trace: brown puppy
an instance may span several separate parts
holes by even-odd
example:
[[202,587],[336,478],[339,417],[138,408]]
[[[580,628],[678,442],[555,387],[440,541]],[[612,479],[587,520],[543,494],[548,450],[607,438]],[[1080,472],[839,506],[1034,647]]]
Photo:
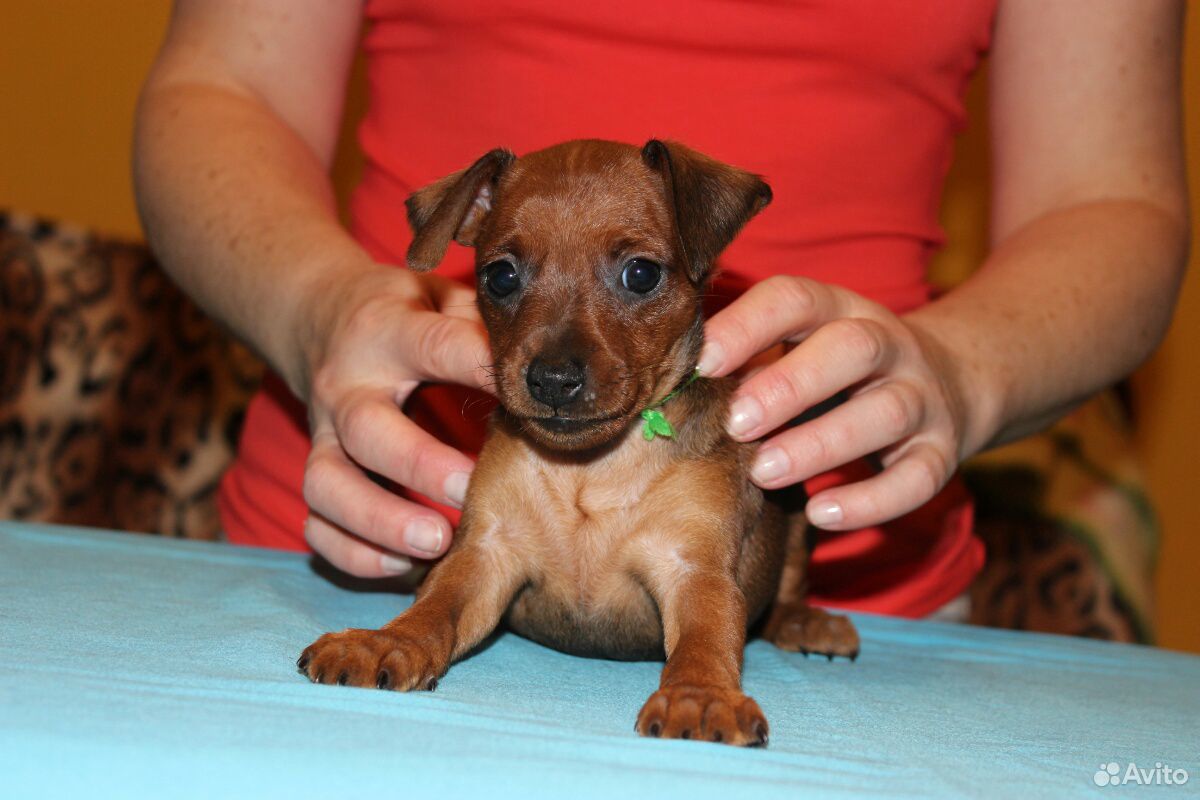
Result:
[[[764,635],[786,650],[856,657],[859,638],[848,620],[806,606],[804,598],[807,552],[803,517],[787,515],[747,480],[753,446],[734,442],[724,431],[731,380],[690,380],[702,342],[701,302],[715,258],[772,196],[763,180],[676,144],[651,141],[642,148],[602,141],[574,141],[523,156],[495,149],[468,168],[415,193],[407,203],[415,237],[407,256],[411,268],[428,271],[440,262],[452,238],[476,249],[479,306],[490,336],[500,407],[470,483],[460,527],[450,552],[430,571],[413,606],[381,630],[351,630],[325,635],[304,651],[298,665],[313,681],[402,690],[431,689],[452,662],[473,648],[504,619],[521,635],[571,653],[621,659],[667,657],[660,685],[639,714],[637,729],[643,735],[702,739],[741,745],[765,744],[769,727],[760,709],[739,687],[746,629],[768,609]],[[642,417],[646,409],[659,410],[668,427]]]

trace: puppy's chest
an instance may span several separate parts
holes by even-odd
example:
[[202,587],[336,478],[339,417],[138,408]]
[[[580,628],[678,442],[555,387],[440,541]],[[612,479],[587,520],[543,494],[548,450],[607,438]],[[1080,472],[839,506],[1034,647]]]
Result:
[[617,464],[607,469],[557,469],[552,466],[542,467],[538,476],[544,503],[537,511],[539,518],[540,572],[544,585],[558,593],[577,593],[583,602],[599,602],[629,579],[631,552],[646,533],[646,527],[652,515],[654,475],[641,468]]
[[646,541],[662,523],[658,494],[664,478],[681,467],[666,449],[654,450],[639,438],[630,437],[605,458],[583,463],[563,463],[543,459],[523,446],[506,460],[505,492],[497,485],[490,494],[503,502],[488,503],[492,510],[504,509],[498,520],[496,545],[512,552],[526,567],[531,576],[530,589],[583,610],[624,604],[645,594],[633,576],[634,566],[646,557]]
[[532,575],[529,583],[515,599],[506,618],[510,626],[528,638],[568,652],[612,658],[654,658],[661,652],[662,632],[655,604],[638,577],[639,566],[647,559],[648,542],[654,541],[653,476],[608,471],[602,472],[549,468],[539,471],[536,481],[538,502],[526,506],[525,532],[516,546],[523,550]]

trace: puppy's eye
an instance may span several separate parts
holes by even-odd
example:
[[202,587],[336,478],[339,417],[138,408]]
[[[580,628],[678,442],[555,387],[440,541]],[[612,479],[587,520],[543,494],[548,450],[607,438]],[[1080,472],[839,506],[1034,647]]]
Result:
[[661,276],[661,268],[657,263],[643,258],[635,258],[626,263],[621,276],[622,283],[626,289],[639,294],[645,294],[651,291],[659,284]]
[[486,266],[483,271],[485,287],[493,297],[502,298],[511,294],[520,287],[520,278],[514,265],[507,261],[496,261]]

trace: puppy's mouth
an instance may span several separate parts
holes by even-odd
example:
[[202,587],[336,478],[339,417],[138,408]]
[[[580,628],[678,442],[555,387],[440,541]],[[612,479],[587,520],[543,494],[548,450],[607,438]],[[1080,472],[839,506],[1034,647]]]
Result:
[[539,417],[527,418],[527,421],[549,432],[559,434],[570,434],[586,432],[617,419],[623,415],[612,415],[588,418],[574,418],[555,415],[548,417]]
[[572,451],[585,451],[605,445],[618,437],[627,429],[631,415],[627,413],[606,413],[589,416],[565,416],[561,413],[546,415],[511,414],[511,418],[519,421],[519,428],[524,435],[533,441],[552,450],[567,452]]

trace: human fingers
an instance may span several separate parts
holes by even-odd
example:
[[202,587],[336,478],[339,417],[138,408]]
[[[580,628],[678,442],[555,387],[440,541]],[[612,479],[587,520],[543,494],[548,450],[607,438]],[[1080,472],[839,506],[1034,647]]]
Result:
[[479,322],[481,320],[476,299],[476,290],[457,281],[444,278],[435,274],[427,274],[419,277],[429,281],[428,288],[429,296],[436,310],[447,315]]
[[452,534],[449,522],[435,511],[410,501],[378,485],[357,465],[350,460],[332,431],[326,430],[313,435],[313,447],[306,465],[303,487],[304,498],[310,509],[333,524],[385,550],[426,559],[438,557],[449,545]]
[[806,508],[807,517],[816,526],[831,530],[852,530],[880,524],[908,513],[929,501],[946,483],[952,473],[953,460],[932,442],[921,442],[902,449],[882,472],[868,479],[823,491],[811,498]]
[[398,356],[404,365],[421,381],[455,383],[485,390],[491,386],[491,355],[482,323],[432,311],[422,311],[407,315],[404,324],[405,345]]
[[727,375],[759,353],[781,341],[799,341],[822,324],[845,314],[848,301],[843,294],[820,282],[789,276],[774,276],[756,284],[735,301],[708,320],[705,327],[705,340],[698,366],[702,374],[713,376]]
[[897,347],[881,324],[869,319],[842,318],[823,325],[784,357],[756,372],[739,387],[730,406],[728,430],[735,439],[746,441],[761,437],[815,405],[887,368],[895,359]]
[[469,477],[474,465],[472,460],[457,450],[441,442],[402,414],[398,399],[389,395],[386,389],[362,388],[344,396],[332,412],[332,421],[338,443],[356,464],[394,482],[440,502],[461,507],[464,500]]
[[312,549],[340,570],[360,578],[378,578],[407,574],[412,568],[412,563],[408,557],[385,549],[370,543],[331,523],[315,512],[309,516],[305,523],[305,538]]
[[861,393],[816,419],[788,429],[766,441],[757,454],[751,473],[753,480],[765,489],[787,486],[897,444],[917,432],[925,421],[925,403],[918,390],[910,384],[900,381],[891,381]]

